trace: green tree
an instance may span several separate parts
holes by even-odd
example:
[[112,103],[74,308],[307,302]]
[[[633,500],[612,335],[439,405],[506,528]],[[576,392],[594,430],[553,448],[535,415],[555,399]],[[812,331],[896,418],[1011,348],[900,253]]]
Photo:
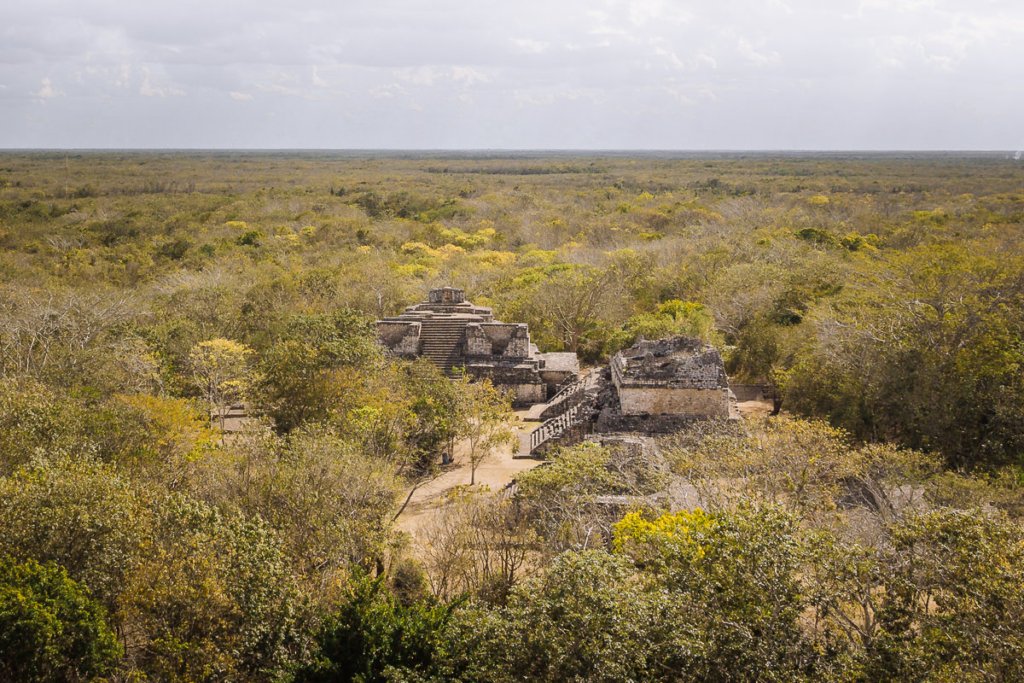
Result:
[[116,614],[125,585],[139,562],[152,532],[152,521],[145,497],[112,466],[86,460],[56,459],[21,469],[8,477],[0,478],[0,552],[21,561],[33,559],[43,562],[52,561],[66,567],[72,579],[89,587],[92,593],[112,614]]
[[610,449],[591,443],[584,443],[576,446],[558,449],[549,456],[548,464],[520,474],[517,480],[517,498],[542,537],[555,550],[598,548],[607,538],[606,532],[612,520],[608,518],[608,510],[595,505],[596,496],[603,493],[619,493],[615,486],[615,479],[608,467],[611,459]]
[[452,460],[455,443],[459,435],[459,425],[465,420],[461,412],[465,404],[461,390],[464,383],[450,381],[431,361],[420,359],[408,365],[408,378],[405,384],[412,397],[410,408],[416,420],[411,426],[408,438],[418,455],[416,459],[418,471],[427,471],[438,462],[438,453],[443,464]]
[[623,282],[616,268],[566,263],[558,263],[543,267],[527,269],[519,273],[505,286],[498,287],[498,294],[511,318],[528,322],[532,335],[544,342],[562,349],[581,353],[584,357],[595,358],[600,355],[609,333],[625,321],[629,314],[629,306],[623,294]]
[[41,565],[33,560],[17,563],[8,558],[0,558],[0,678],[12,681],[36,682],[88,680],[108,674],[117,663],[123,651],[107,621],[104,609],[89,596],[87,589],[69,578],[64,569],[52,563]]
[[263,356],[258,393],[263,406],[273,418],[278,429],[286,432],[307,421],[325,420],[339,404],[343,405],[346,391],[351,382],[349,376],[355,368],[366,369],[377,364],[382,352],[369,320],[355,311],[343,310],[333,314],[298,315],[288,318]]
[[1019,655],[1024,649],[1024,635],[1018,626],[1024,614],[1024,536],[1018,523],[977,511],[936,511],[907,517],[892,528],[892,546],[882,554],[884,570],[880,575],[886,601],[876,612],[880,631],[869,650],[869,676],[874,679],[989,680],[1016,680],[1024,676],[1024,663]]
[[239,679],[259,681],[279,680],[301,660],[306,646],[302,626],[304,612],[289,564],[273,531],[261,520],[221,512],[178,495],[160,501],[154,542],[132,573],[122,601],[121,616],[134,637],[126,652],[129,663],[139,671],[161,680],[183,681]]
[[250,367],[254,351],[243,343],[221,338],[201,342],[195,346],[190,354],[190,360],[195,384],[200,390],[216,415],[223,431],[225,418],[231,406],[244,400],[249,393],[251,380]]
[[950,466],[962,468],[990,468],[1017,462],[1024,449],[1024,373],[1024,348],[1020,343],[1024,329],[1024,291],[1020,284],[1021,265],[1013,259],[1000,260],[973,252],[965,245],[924,246],[892,258],[883,270],[861,275],[861,285],[837,308],[815,312],[814,321],[819,342],[806,348],[785,379],[785,405],[795,411],[826,416],[861,439],[897,441],[912,448],[941,452]]
[[316,661],[298,672],[295,680],[307,683],[338,681],[352,681],[360,683],[380,683],[393,680],[417,680],[418,676],[431,671],[444,629],[454,606],[425,600],[403,604],[388,589],[383,576],[375,579],[356,575],[341,606],[327,619],[318,637],[319,653]]
[[480,463],[502,445],[512,445],[515,440],[515,434],[510,425],[512,417],[509,398],[493,386],[489,380],[470,381],[468,377],[464,377],[458,386],[459,402],[458,413],[461,423],[458,427],[457,436],[462,437],[466,446],[466,457],[470,464],[471,476],[470,485],[475,485],[475,472]]
[[798,679],[813,661],[813,652],[799,620],[804,609],[799,576],[803,558],[802,545],[793,518],[777,508],[740,507],[734,511],[709,513],[698,510],[665,515],[650,521],[638,513],[627,514],[614,528],[614,546],[678,598],[675,620],[687,624],[700,645],[665,662],[679,675],[701,680],[754,680],[769,672],[780,681]]
[[868,512],[875,521],[891,521],[922,500],[921,487],[941,469],[941,457],[886,444],[854,445],[847,433],[822,421],[781,417],[747,424],[742,431],[731,425],[708,425],[706,431],[677,436],[664,450],[676,473],[696,487],[704,504],[709,507],[729,509],[745,501],[758,500],[781,506],[815,526],[833,526],[840,521],[839,510],[857,508],[859,513]]
[[619,344],[623,347],[630,346],[641,338],[653,340],[679,335],[691,336],[711,342],[714,332],[714,319],[709,310],[702,304],[674,299],[659,304],[655,312],[633,315],[623,326],[624,337]]
[[81,414],[70,401],[65,400],[45,385],[35,380],[21,380],[9,377],[0,379],[0,473],[9,474],[19,467],[27,464],[37,453],[68,449],[80,446]]
[[[362,451],[359,443],[321,426],[308,425],[282,438],[269,431],[245,433],[226,446],[220,457],[208,459],[198,471],[197,493],[212,505],[224,508],[238,508],[253,519],[263,519],[276,531],[295,574],[321,593],[322,587],[332,585],[354,565],[373,563],[384,556],[391,537],[389,526],[402,482],[395,474],[396,466]],[[330,599],[330,591],[323,590],[323,600]]]
[[[623,681],[656,680],[660,677],[658,664],[653,657],[659,640],[655,634],[666,615],[663,601],[648,593],[628,560],[599,550],[561,554],[542,575],[531,579],[513,589],[506,607],[491,612],[475,607],[457,610],[449,630],[439,678],[469,681]],[[673,624],[678,641],[686,641],[685,625]]]

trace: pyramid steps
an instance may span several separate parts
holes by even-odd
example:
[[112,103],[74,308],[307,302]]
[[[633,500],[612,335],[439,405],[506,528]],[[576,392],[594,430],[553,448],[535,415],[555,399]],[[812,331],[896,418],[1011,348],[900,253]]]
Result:
[[465,319],[436,317],[422,322],[420,337],[420,355],[427,358],[446,374],[452,374],[453,367],[460,364],[463,353],[463,342],[465,334],[465,327],[469,321]]

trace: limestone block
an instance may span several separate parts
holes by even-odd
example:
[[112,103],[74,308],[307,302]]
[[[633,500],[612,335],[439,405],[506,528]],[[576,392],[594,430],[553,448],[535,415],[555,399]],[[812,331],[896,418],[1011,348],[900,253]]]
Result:
[[470,356],[488,356],[492,355],[493,344],[489,336],[485,333],[480,324],[470,323],[465,327],[466,350],[466,354]]
[[619,387],[618,392],[621,412],[626,415],[685,415],[726,418],[729,414],[729,402],[728,389],[655,388],[651,387],[637,388]]
[[418,355],[421,326],[420,322],[394,321],[377,321],[378,336],[382,344],[396,354],[404,356]]

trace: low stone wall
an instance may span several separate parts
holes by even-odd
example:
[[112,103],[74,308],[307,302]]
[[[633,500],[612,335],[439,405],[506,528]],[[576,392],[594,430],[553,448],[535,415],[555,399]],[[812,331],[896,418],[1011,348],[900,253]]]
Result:
[[402,356],[413,356],[418,354],[421,326],[420,322],[390,321],[377,321],[377,328],[378,336],[382,344],[395,353]]
[[510,392],[513,397],[513,402],[516,406],[529,405],[545,402],[547,393],[547,386],[540,379],[534,368],[528,365],[478,364],[474,363],[466,366],[467,372],[475,379],[489,379],[493,385],[501,390]]
[[548,398],[553,397],[557,392],[559,387],[569,379],[575,377],[574,374],[563,371],[549,371],[545,369],[540,369],[540,376],[547,388]]
[[530,354],[530,341],[528,329],[525,324],[513,323],[472,323],[466,327],[467,356],[494,356],[513,359],[528,358]]
[[519,406],[531,405],[545,402],[547,395],[547,387],[543,384],[518,384],[510,385],[496,384],[499,389],[510,391],[513,396],[513,401],[514,405]]
[[678,432],[692,425],[700,419],[694,416],[680,415],[625,415],[617,411],[605,408],[599,415],[594,426],[594,431],[598,433],[609,433],[624,432],[650,434],[669,434]]
[[754,384],[730,384],[730,388],[733,392],[738,402],[759,401],[763,401],[768,399],[768,393],[766,385]]

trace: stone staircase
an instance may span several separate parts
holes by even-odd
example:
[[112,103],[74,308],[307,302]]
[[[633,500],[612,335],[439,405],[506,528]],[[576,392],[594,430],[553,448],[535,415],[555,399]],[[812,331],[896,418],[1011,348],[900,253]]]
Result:
[[578,380],[560,390],[552,399],[543,414],[547,419],[529,434],[529,455],[536,455],[540,448],[551,441],[562,438],[566,433],[592,419],[592,413],[595,401],[595,393],[598,387],[598,373],[592,373],[586,377]]
[[560,415],[568,410],[574,403],[579,401],[583,394],[589,386],[586,382],[586,378],[578,378],[561,387],[558,391],[547,403],[541,415],[542,419],[546,420]]
[[588,405],[579,402],[559,415],[546,421],[530,433],[529,450],[530,455],[536,455],[540,448],[552,440],[560,438],[572,428],[582,424],[585,420],[584,416],[588,413]]
[[453,367],[460,364],[462,353],[462,347],[467,321],[457,318],[439,317],[423,320],[421,327],[421,345],[420,352],[422,356],[429,359],[440,369],[447,374],[453,374]]

